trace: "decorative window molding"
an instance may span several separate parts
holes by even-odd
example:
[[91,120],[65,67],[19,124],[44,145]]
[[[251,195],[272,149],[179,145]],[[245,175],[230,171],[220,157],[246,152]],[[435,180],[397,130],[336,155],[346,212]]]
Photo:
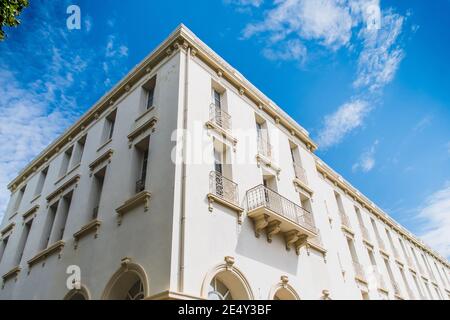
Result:
[[109,139],[105,141],[105,142],[98,147],[97,152],[101,151],[102,149],[110,143],[111,143],[112,139],[112,138]]
[[1,237],[3,238],[3,237],[11,235],[12,232],[15,225],[15,222],[13,222],[8,225],[1,231],[0,232]]
[[212,212],[213,210],[213,203],[216,202],[235,211],[238,215],[238,224],[242,224],[242,214],[244,210],[243,208],[227,200],[212,193],[208,193],[207,198],[208,198],[209,206],[209,211]]
[[3,282],[3,286],[1,287],[4,287],[5,283],[9,280],[13,278],[14,278],[15,282],[16,281],[19,274],[21,270],[21,268],[20,266],[16,266],[10,270],[2,276]]
[[57,197],[60,196],[62,196],[64,192],[72,188],[72,187],[75,188],[78,186],[78,181],[79,181],[81,177],[80,175],[76,175],[70,179],[62,185],[56,190],[50,194],[46,197],[47,202],[49,203]]
[[312,197],[314,193],[314,191],[305,183],[299,179],[298,178],[294,178],[293,180],[294,186],[297,192],[303,193],[304,195],[308,197]]
[[155,110],[155,106],[152,107],[148,109],[135,119],[135,123],[137,124],[139,122],[144,118]]
[[111,162],[111,158],[114,152],[114,150],[112,149],[108,149],[108,150],[97,158],[92,162],[89,164],[89,168],[91,172],[90,176],[92,176],[92,172],[98,167],[102,164],[106,162],[110,163]]
[[342,225],[341,224],[341,229],[346,235],[351,237],[353,239],[355,234],[352,229],[351,230],[348,226]]
[[101,224],[101,221],[97,219],[91,221],[87,224],[83,226],[80,230],[73,234],[74,240],[75,240],[74,247],[76,249],[77,249],[79,240],[83,238],[89,234],[94,233],[94,238],[98,238],[98,230]]
[[131,198],[127,200],[124,204],[117,208],[116,211],[118,215],[117,222],[119,226],[121,225],[123,216],[127,213],[131,211],[133,209],[137,207],[142,206],[144,207],[144,212],[148,211],[149,204],[151,196],[151,193],[145,190],[144,190],[135,195]]
[[280,177],[281,168],[274,164],[273,161],[263,155],[259,153],[257,153],[256,158],[258,168],[259,166],[260,168],[263,163],[267,169],[268,168],[272,169],[276,176],[278,176],[277,177],[279,181]]
[[29,220],[34,218],[35,217],[38,210],[40,206],[38,205],[36,205],[34,206],[22,215],[24,223],[25,223]]
[[41,251],[32,258],[27,261],[29,268],[30,268],[40,262],[45,260],[47,257],[57,253],[58,255],[58,260],[61,256],[61,253],[65,245],[65,243],[63,240],[59,240],[52,245],[45,249]]
[[154,127],[158,119],[154,116],[149,119],[140,125],[127,136],[127,137],[129,141],[129,148],[131,148],[134,140],[141,135],[151,129],[153,133],[155,129]]

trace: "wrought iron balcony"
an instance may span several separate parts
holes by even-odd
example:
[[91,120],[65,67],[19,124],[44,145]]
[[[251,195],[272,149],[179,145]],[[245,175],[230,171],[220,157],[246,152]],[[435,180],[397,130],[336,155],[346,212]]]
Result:
[[140,179],[136,181],[136,183],[135,192],[137,193],[141,192],[145,190],[145,179]]
[[272,158],[272,147],[269,142],[264,139],[263,137],[259,136],[258,137],[258,143],[257,147],[258,153],[267,158]]
[[353,266],[355,274],[355,275],[359,280],[366,281],[366,275],[363,267],[359,262],[353,261]]
[[308,185],[308,182],[304,168],[300,165],[296,163],[293,164],[296,178],[306,185]]
[[231,116],[221,108],[215,105],[216,104],[211,104],[210,107],[210,121],[215,124],[219,127],[226,131],[230,132],[232,127]]
[[248,216],[254,221],[256,237],[259,237],[261,232],[265,230],[270,243],[274,235],[281,232],[284,236],[287,249],[294,247],[298,255],[300,247],[306,244],[306,238],[317,236],[317,232],[312,214],[308,211],[300,206],[282,196],[276,192],[262,185],[259,185],[247,191],[246,197],[247,201]]
[[210,171],[210,193],[224,200],[236,205],[239,205],[238,188],[238,184],[225,177],[221,173],[214,171]]

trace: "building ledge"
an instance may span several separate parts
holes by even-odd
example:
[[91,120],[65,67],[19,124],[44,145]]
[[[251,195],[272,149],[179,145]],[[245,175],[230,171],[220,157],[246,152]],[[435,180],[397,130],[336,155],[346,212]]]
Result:
[[78,164],[74,166],[69,170],[62,176],[58,178],[56,182],[54,183],[55,187],[57,185],[67,177],[69,176],[81,166],[81,163],[78,163]]
[[383,293],[387,294],[390,292],[385,288],[381,287],[377,287],[378,290],[383,292]]
[[131,198],[125,201],[124,204],[117,208],[116,211],[118,215],[118,225],[120,226],[122,222],[123,215],[124,215],[129,212],[133,209],[139,206],[143,206],[145,211],[149,210],[148,209],[151,196],[151,193],[145,190],[144,190],[135,195]]
[[135,123],[137,123],[144,118],[153,111],[155,110],[155,106],[152,106],[135,119]]
[[297,178],[294,178],[293,181],[294,185],[299,188],[303,189],[305,191],[311,196],[314,194],[314,191],[304,182]]
[[60,258],[62,249],[64,248],[65,244],[64,240],[59,240],[47,248],[43,250],[29,260],[27,262],[30,268],[34,265],[46,259],[47,257],[52,255],[58,253],[58,258]]
[[110,143],[112,142],[112,138],[111,138],[107,140],[97,148],[97,152],[101,151],[102,149]]
[[3,286],[4,284],[4,283],[13,278],[16,280],[21,270],[21,268],[20,266],[16,266],[14,267],[3,275],[2,277],[3,281]]
[[278,178],[281,171],[281,168],[274,164],[272,160],[263,155],[259,153],[257,153],[256,158],[257,164],[259,168],[261,165],[261,163],[265,165],[266,167],[270,168],[274,171]]
[[91,172],[95,170],[97,167],[103,163],[108,161],[109,164],[111,162],[111,158],[114,152],[112,149],[109,149],[101,155],[88,165]]
[[98,234],[98,230],[101,224],[101,221],[97,219],[91,221],[82,227],[81,228],[80,230],[73,234],[73,236],[75,240],[75,249],[77,248],[79,240],[83,238],[89,234],[94,233],[94,238],[97,238]]
[[342,224],[341,226],[341,230],[353,237],[355,234],[353,230],[346,226],[347,225]]
[[307,238],[317,236],[316,231],[301,225],[273,211],[266,207],[260,207],[248,212],[248,217],[252,219],[254,223],[255,235],[258,239],[264,229],[266,233],[268,243],[272,242],[273,236],[279,233],[283,234],[286,245],[286,249],[289,251],[293,246],[298,256],[300,253],[299,249],[307,244]]
[[57,189],[53,192],[49,194],[46,198],[47,202],[50,202],[55,198],[60,195],[65,191],[70,188],[74,185],[76,187],[79,180],[80,180],[81,176],[79,174],[72,177],[72,178],[67,181]]
[[373,249],[374,247],[374,245],[370,240],[363,238],[363,242],[368,246]]
[[24,221],[32,217],[34,218],[36,214],[36,213],[40,206],[38,205],[36,205],[34,206],[23,214],[22,216]]
[[368,285],[368,284],[367,280],[363,278],[360,276],[355,276],[355,280],[366,285]]
[[394,294],[394,297],[398,300],[404,300],[404,299],[401,295],[397,294]]
[[145,298],[145,300],[205,300],[205,299],[199,296],[195,296],[183,293],[176,292],[168,290]]
[[229,130],[226,130],[221,127],[214,122],[210,120],[209,119],[206,123],[206,127],[209,129],[213,129],[214,130],[223,137],[228,140],[232,142],[233,146],[234,147],[235,147],[238,141],[231,133]]
[[244,210],[243,208],[227,200],[212,193],[208,193],[207,198],[208,198],[209,206],[209,211],[212,212],[213,208],[212,203],[216,202],[235,211],[238,215],[238,223],[241,224],[242,222],[242,214]]
[[310,240],[308,237],[307,241],[307,245],[306,246],[308,254],[309,254],[309,250],[312,249],[320,253],[325,257],[327,251],[323,246],[313,242],[313,240]]
[[3,238],[6,234],[10,234],[12,231],[15,225],[15,222],[11,222],[10,224],[5,227],[5,228],[0,231],[1,238],[2,236]]
[[130,133],[129,133],[127,137],[129,141],[129,146],[131,149],[132,143],[139,135],[140,135],[150,129],[153,128],[157,121],[157,118],[154,116],[152,117],[140,125]]
[[379,252],[383,255],[388,258],[390,257],[390,254],[386,251],[383,249],[379,248]]

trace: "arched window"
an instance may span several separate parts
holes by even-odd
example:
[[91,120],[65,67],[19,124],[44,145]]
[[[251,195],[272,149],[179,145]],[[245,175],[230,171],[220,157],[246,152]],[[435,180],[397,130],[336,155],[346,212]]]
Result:
[[89,300],[89,294],[87,290],[83,285],[80,289],[74,289],[68,292],[64,298],[64,300]]
[[208,293],[208,299],[211,300],[233,300],[233,298],[229,288],[224,284],[216,277],[214,277],[210,284],[210,285]]
[[148,282],[146,274],[143,268],[139,265],[132,262],[128,259],[123,259],[121,268],[112,276],[107,285],[102,296],[102,299],[111,300],[143,300],[148,294]]
[[275,300],[295,300],[299,299],[294,295],[294,293],[289,290],[285,288],[281,288],[277,290],[273,298]]

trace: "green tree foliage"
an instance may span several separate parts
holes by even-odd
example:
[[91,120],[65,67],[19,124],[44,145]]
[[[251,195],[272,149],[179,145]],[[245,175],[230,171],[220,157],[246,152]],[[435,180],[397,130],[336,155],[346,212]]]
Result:
[[7,37],[3,29],[4,26],[15,27],[20,24],[20,20],[17,19],[18,15],[21,13],[22,9],[28,6],[29,4],[28,0],[0,0],[0,41],[2,41]]

